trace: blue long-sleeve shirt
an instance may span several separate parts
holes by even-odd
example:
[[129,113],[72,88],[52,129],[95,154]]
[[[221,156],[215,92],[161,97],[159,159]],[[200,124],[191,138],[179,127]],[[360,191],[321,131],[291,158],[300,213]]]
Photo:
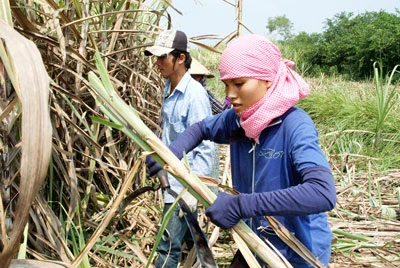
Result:
[[[201,84],[192,78],[189,72],[186,72],[177,86],[173,91],[171,95],[168,95],[170,91],[170,81],[167,79],[164,91],[164,100],[162,108],[162,140],[168,147],[177,137],[181,133],[191,125],[211,115],[211,109],[208,95]],[[210,141],[203,141],[187,155],[192,172],[211,177],[213,168],[215,151],[215,144]],[[169,180],[171,189],[178,193],[184,188],[173,176],[169,175]],[[172,203],[175,199],[165,191],[164,194],[164,203]]]
[[218,143],[230,144],[232,178],[234,188],[241,193],[241,213],[246,216],[245,222],[263,239],[268,239],[296,267],[310,267],[307,263],[284,243],[273,231],[263,216],[272,215],[301,241],[306,247],[326,265],[329,260],[332,234],[328,224],[326,212],[335,206],[336,200],[336,192],[332,174],[327,160],[318,143],[318,133],[310,117],[302,110],[298,108],[292,108],[261,132],[258,145],[245,136],[238,117],[233,110],[228,110],[218,115],[206,119],[192,126],[171,145],[174,152],[179,154],[183,151],[190,151],[200,140],[211,140]]

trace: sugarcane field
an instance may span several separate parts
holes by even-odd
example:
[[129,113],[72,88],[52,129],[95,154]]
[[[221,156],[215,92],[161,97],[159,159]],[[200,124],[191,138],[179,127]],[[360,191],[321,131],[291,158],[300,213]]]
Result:
[[[308,93],[292,105],[308,113],[316,129],[317,143],[326,160],[333,178],[335,193],[333,208],[324,212],[332,235],[330,256],[328,267],[279,219],[298,215],[259,215],[274,235],[303,261],[304,267],[287,259],[275,246],[273,240],[263,239],[249,226],[243,214],[227,229],[218,226],[206,210],[219,200],[221,191],[227,195],[242,195],[238,190],[238,170],[255,172],[245,159],[238,157],[235,136],[226,137],[206,128],[213,123],[209,117],[224,116],[234,110],[240,116],[238,105],[229,101],[228,88],[239,86],[236,78],[220,78],[235,69],[224,68],[221,55],[238,38],[254,33],[243,14],[246,7],[243,0],[223,1],[217,5],[227,5],[233,13],[230,30],[224,34],[215,34],[211,28],[208,35],[186,35],[191,62],[187,77],[195,81],[195,75],[203,75],[201,84],[216,102],[210,104],[209,114],[201,125],[222,143],[215,143],[214,163],[204,163],[212,168],[212,176],[189,165],[193,155],[185,151],[179,157],[174,148],[163,143],[166,133],[162,126],[163,120],[173,125],[162,111],[168,94],[170,79],[163,78],[167,67],[159,67],[174,53],[173,48],[157,55],[157,42],[170,42],[167,38],[161,40],[162,33],[179,30],[180,25],[176,18],[183,14],[177,1],[125,1],[102,1],[6,0],[0,2],[0,82],[1,95],[0,168],[2,175],[0,183],[0,268],[16,267],[141,267],[158,267],[164,242],[170,234],[168,223],[174,221],[175,212],[188,229],[177,260],[179,268],[200,267],[239,267],[237,258],[242,258],[248,267],[276,267],[383,268],[400,266],[400,44],[400,8],[391,13],[384,10],[358,13],[338,13],[327,20],[321,33],[294,32],[293,24],[285,15],[260,19],[268,38],[280,52],[285,63],[307,83]],[[195,13],[206,1],[189,1],[184,3]],[[233,211],[226,207],[213,215],[220,217]],[[249,154],[256,148],[259,135],[253,142]],[[174,198],[167,207],[165,193]],[[184,188],[175,192],[175,180]],[[278,152],[268,152],[272,158],[278,158]],[[291,173],[277,168],[276,174]],[[309,207],[298,200],[293,200],[299,206]],[[189,146],[186,140],[176,146]],[[270,207],[280,207],[280,201]],[[159,168],[151,175],[152,167]],[[161,267],[175,267],[166,263]],[[193,198],[189,204],[187,194]],[[172,254],[169,247],[165,255]]]

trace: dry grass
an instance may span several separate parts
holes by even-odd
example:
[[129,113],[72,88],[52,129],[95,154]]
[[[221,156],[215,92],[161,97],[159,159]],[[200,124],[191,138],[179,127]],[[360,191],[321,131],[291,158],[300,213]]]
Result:
[[[334,233],[333,247],[330,267],[398,267],[400,260],[400,227],[399,216],[395,219],[388,219],[382,212],[382,206],[372,207],[368,191],[368,177],[374,181],[374,185],[380,184],[381,200],[381,205],[392,207],[399,213],[399,204],[395,191],[400,185],[400,170],[393,170],[386,174],[375,173],[371,174],[363,173],[356,176],[354,170],[357,165],[352,165],[350,173],[335,173],[338,199],[336,208],[329,213],[329,222]],[[123,231],[126,236],[134,236],[141,241],[141,247],[145,255],[149,254],[154,238],[149,238],[156,233],[157,226],[159,222],[162,205],[159,193],[149,193],[134,201],[128,208],[127,213],[122,217],[126,223],[127,228]],[[214,255],[219,261],[220,267],[229,267],[229,261],[237,250],[237,246],[233,241],[231,235],[226,232],[220,232],[217,241],[212,248]],[[199,219],[207,233],[211,235],[215,225],[206,221],[203,211],[200,208]],[[220,177],[222,179],[230,174],[224,174],[226,153],[226,147],[220,147],[221,164]],[[143,204],[158,204],[157,209]],[[376,185],[371,190],[376,193]]]
[[[353,267],[398,267],[400,260],[400,242],[399,201],[397,196],[396,190],[400,185],[400,171],[393,170],[387,174],[360,174],[356,176],[354,174],[343,174],[340,176],[345,176],[346,184],[338,183],[337,188],[338,199],[336,208],[329,215],[329,220],[333,231],[335,232],[334,249],[332,256],[332,262],[343,267],[346,265]],[[375,185],[379,185],[381,194],[380,198],[381,202],[380,206],[371,206],[371,199],[367,191],[369,178],[375,182],[372,190],[373,194],[378,192]],[[388,219],[382,208],[385,206],[395,209],[397,213],[394,219]],[[356,236],[350,238],[346,233]],[[339,248],[346,246],[347,243],[347,248]]]

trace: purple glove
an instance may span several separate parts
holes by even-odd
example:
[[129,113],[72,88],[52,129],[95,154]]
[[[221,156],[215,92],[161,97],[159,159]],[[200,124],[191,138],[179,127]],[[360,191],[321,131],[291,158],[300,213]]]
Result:
[[214,202],[210,207],[206,209],[206,216],[209,217],[212,222],[223,229],[230,229],[235,225],[243,218],[241,206],[240,201],[240,195],[234,195],[228,194],[224,192],[220,192],[217,197],[217,198]]
[[146,173],[146,177],[149,178],[155,176],[162,168],[162,166],[157,163],[151,156],[147,156],[145,162],[147,168]]

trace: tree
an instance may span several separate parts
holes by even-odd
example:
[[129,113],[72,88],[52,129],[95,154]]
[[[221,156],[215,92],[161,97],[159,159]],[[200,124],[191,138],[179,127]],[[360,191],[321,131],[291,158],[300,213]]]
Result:
[[318,45],[321,38],[321,33],[316,33],[308,34],[305,32],[301,32],[295,36],[291,39],[283,44],[281,49],[283,56],[294,61],[295,65],[294,67],[297,71],[303,75],[309,75],[307,76],[317,75],[320,73],[320,69],[319,65],[314,63],[319,61],[320,55]]
[[281,40],[285,42],[291,39],[293,36],[292,29],[293,31],[293,23],[284,15],[282,16],[277,16],[273,18],[268,18],[268,23],[266,27],[271,35],[273,32],[277,32],[277,34],[283,39]]
[[[336,74],[355,80],[361,80],[373,77],[373,66],[374,62],[379,62],[383,67],[382,72],[389,73],[400,61],[400,41],[400,11],[397,9],[395,14],[391,14],[384,11],[376,12],[366,12],[355,16],[354,13],[348,13],[344,12],[337,14],[331,19],[327,19],[324,32],[309,34],[302,32],[283,41],[279,42],[282,46],[282,52],[288,58],[295,60],[297,68],[301,69],[303,74],[312,75],[317,75],[322,72],[329,75]],[[268,29],[271,31],[277,31],[284,32],[283,19],[279,20],[277,17],[269,21]],[[394,82],[399,78],[395,77]]]
[[313,63],[329,68],[335,67],[339,74],[345,74],[354,79],[364,79],[372,76],[373,66],[374,61],[381,62],[385,72],[392,70],[400,61],[400,43],[397,41],[400,40],[400,13],[397,9],[395,14],[391,14],[384,11],[376,12],[367,12],[354,16],[353,13],[342,13],[338,14],[332,19],[327,19],[327,27],[318,46],[321,54],[319,61]]

